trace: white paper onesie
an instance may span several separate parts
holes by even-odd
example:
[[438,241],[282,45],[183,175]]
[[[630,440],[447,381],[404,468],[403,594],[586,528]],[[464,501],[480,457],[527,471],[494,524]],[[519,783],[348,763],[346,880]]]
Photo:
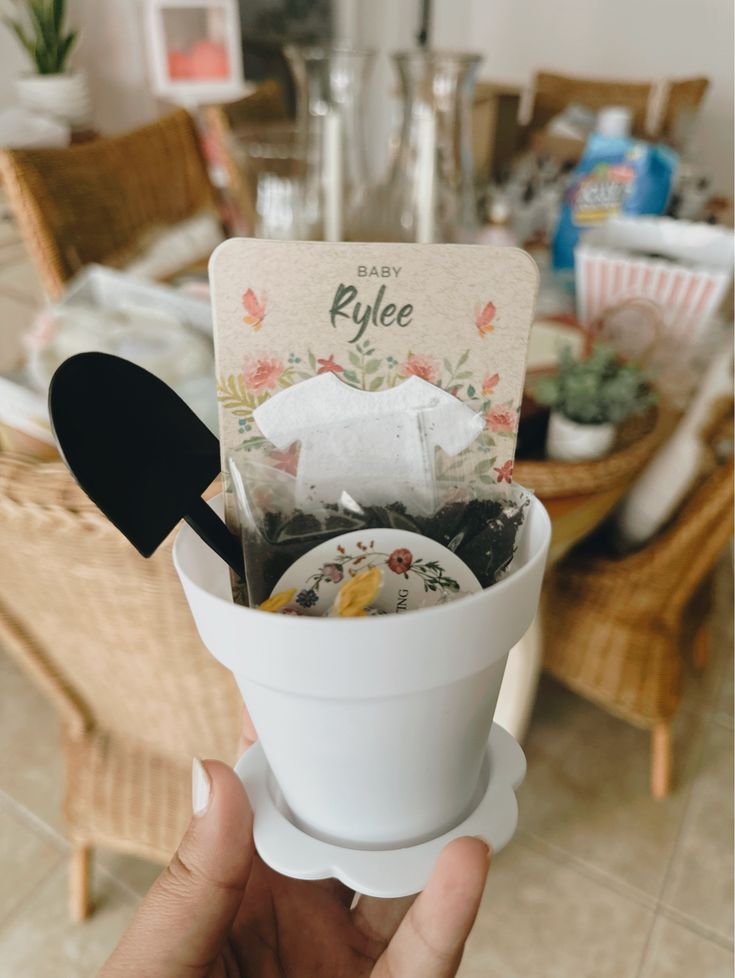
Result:
[[300,441],[299,461],[296,478],[295,503],[303,507],[338,500],[345,491],[362,505],[383,505],[403,500],[429,510],[434,508],[434,457],[437,446],[452,456],[467,448],[484,428],[484,418],[451,394],[416,376],[388,390],[369,392],[349,386],[329,372],[294,385],[272,396],[253,413],[261,433],[280,450]]

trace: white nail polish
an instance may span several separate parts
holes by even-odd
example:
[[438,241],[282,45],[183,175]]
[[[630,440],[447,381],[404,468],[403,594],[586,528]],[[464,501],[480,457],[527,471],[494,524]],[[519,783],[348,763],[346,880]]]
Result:
[[488,859],[490,859],[492,855],[492,847],[489,841],[485,836],[481,835],[477,835],[473,837],[475,838],[483,843],[487,847],[488,853]]
[[211,782],[206,770],[201,762],[198,758],[194,758],[192,764],[192,801],[193,815],[200,816],[205,813],[209,805]]

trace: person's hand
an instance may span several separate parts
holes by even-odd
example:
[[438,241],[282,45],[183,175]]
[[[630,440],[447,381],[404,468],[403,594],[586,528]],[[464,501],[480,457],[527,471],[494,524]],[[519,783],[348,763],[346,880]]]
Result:
[[489,848],[479,839],[464,838],[454,841],[442,852],[427,887],[415,900],[388,901],[362,896],[352,910],[354,893],[336,880],[298,881],[276,874],[259,859],[253,846],[251,810],[243,786],[233,771],[221,762],[209,761],[195,773],[195,807],[197,811],[174,857],[152,888],[99,978],[358,978],[450,978],[455,975],[480,902],[489,865]]

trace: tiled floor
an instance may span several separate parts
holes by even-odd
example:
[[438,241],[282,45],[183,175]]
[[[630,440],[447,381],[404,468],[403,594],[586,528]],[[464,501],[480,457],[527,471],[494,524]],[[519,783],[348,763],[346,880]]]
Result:
[[[733,750],[731,572],[726,561],[719,571],[714,655],[705,675],[688,674],[688,694],[676,724],[676,786],[670,798],[657,803],[648,796],[648,744],[646,735],[610,717],[550,681],[543,680],[526,750],[530,771],[520,794],[521,823],[515,841],[494,860],[482,909],[461,970],[461,978],[733,978],[732,898]],[[154,866],[109,852],[97,858],[94,888],[97,909],[89,922],[78,927],[68,921],[66,906],[67,849],[57,815],[61,789],[57,723],[46,702],[6,656],[0,654],[0,953],[0,978],[86,978],[95,974],[158,871]]]
[[[494,861],[482,909],[461,970],[462,978],[733,978],[733,835],[732,574],[727,560],[719,570],[712,663],[703,675],[689,674],[684,705],[676,721],[676,786],[670,798],[656,803],[648,794],[648,737],[600,711],[550,681],[543,680],[527,743],[528,777],[519,794],[521,821],[515,840]],[[62,788],[58,723],[47,703],[4,654],[0,656],[0,978],[87,978],[97,972],[158,870],[143,862],[108,853],[97,856],[94,891],[97,908],[90,921],[78,927],[69,922],[66,906],[68,848],[63,836],[59,810]],[[0,363],[17,349],[17,332],[38,305],[40,290],[21,253],[0,226]]]

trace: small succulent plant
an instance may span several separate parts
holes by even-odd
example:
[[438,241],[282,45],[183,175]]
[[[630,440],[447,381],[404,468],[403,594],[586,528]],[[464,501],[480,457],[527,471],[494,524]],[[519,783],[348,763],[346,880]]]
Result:
[[64,25],[66,10],[66,0],[15,0],[14,5],[16,13],[12,16],[3,18],[4,23],[15,35],[33,62],[39,75],[63,74],[69,56],[78,37],[78,31],[66,31]]
[[539,379],[532,394],[536,400],[579,424],[594,424],[611,423],[616,425],[633,415],[643,413],[656,402],[656,396],[643,371],[636,364],[621,361],[611,348],[600,345],[584,360],[576,361],[568,347],[560,352],[558,372],[553,375]]

